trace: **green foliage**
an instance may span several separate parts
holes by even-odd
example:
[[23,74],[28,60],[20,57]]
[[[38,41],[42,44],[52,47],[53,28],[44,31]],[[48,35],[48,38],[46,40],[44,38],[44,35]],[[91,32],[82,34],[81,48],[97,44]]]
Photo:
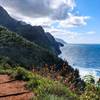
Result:
[[0,67],[0,74],[8,74],[9,75],[13,73],[15,71],[10,67],[3,67],[1,64]]
[[64,98],[62,100],[66,100],[65,98],[67,98],[69,100],[76,100],[76,98],[77,98],[75,94],[70,91],[66,86],[62,84],[58,81],[54,81],[50,79],[43,77],[34,72],[34,73],[31,72],[23,68],[19,67],[14,68],[12,69],[13,68],[8,68],[0,67],[4,72],[5,70],[5,75],[7,71],[11,71],[10,72],[9,74],[14,78],[19,80],[23,80],[27,82],[27,86],[26,87],[35,93],[36,97],[37,100],[50,100],[54,98],[58,98],[58,100],[60,100],[60,98]]
[[100,77],[96,83],[96,87],[99,89],[100,89]]
[[7,28],[0,27],[0,58],[1,56],[6,57],[10,58],[9,59],[9,63],[10,61],[11,65],[15,64],[13,65],[19,65],[24,67],[28,69],[30,69],[34,66],[32,65],[37,66],[39,66],[40,67],[44,65],[45,63],[50,64],[57,64],[60,60],[57,56],[53,55],[50,51],[41,47],[37,45],[33,42],[31,42],[27,40],[21,36],[17,34],[6,29]]
[[5,70],[1,68],[0,69],[0,74],[11,74],[13,72],[10,70]]
[[19,80],[29,81],[31,79],[32,75],[32,73],[28,71],[21,67],[17,67],[13,69],[16,71],[12,73],[11,76],[16,79]]
[[[100,94],[99,79],[98,81],[95,85],[90,79],[91,77],[94,78],[93,77],[89,75],[89,77],[87,76],[88,78],[85,77],[86,81],[86,85],[85,89],[82,93],[81,95],[75,94],[78,92],[74,92],[74,94],[67,86],[60,82],[62,81],[58,80],[55,80],[55,81],[50,78],[41,76],[38,71],[31,72],[21,67],[12,68],[10,67],[5,66],[5,67],[0,66],[0,74],[7,74],[14,78],[18,80],[23,80],[27,82],[26,88],[27,88],[32,91],[35,95],[36,96],[32,99],[35,100],[100,100]],[[93,80],[95,79],[91,79]]]
[[73,100],[75,100],[73,99],[77,97],[65,86],[57,81],[55,81],[39,76],[41,75],[34,74],[33,79],[32,77],[30,81],[28,81],[27,87],[31,90],[36,92],[34,93],[36,93],[38,98],[40,99],[38,100],[43,100],[39,98],[45,98],[50,95],[52,95],[56,97],[60,97],[60,96],[64,98],[71,98],[72,96]]
[[100,100],[100,90],[97,89],[94,84],[87,84],[85,91],[80,97],[80,100]]
[[[95,84],[94,77],[90,75],[88,75],[84,77],[85,83],[85,87],[82,91],[78,92],[76,91],[79,91],[80,87],[79,85],[83,86],[81,81],[80,79],[77,80],[78,77],[79,79],[78,71],[73,69],[70,70],[70,66],[63,66],[61,70],[61,71],[56,69],[54,64],[49,70],[48,65],[45,65],[45,67],[38,69],[33,69],[33,72],[32,72],[21,67],[17,66],[13,68],[8,64],[9,60],[8,58],[2,57],[0,60],[1,65],[0,66],[0,74],[7,74],[11,76],[11,77],[15,79],[20,80],[26,81],[27,84],[26,87],[27,88],[32,91],[35,95],[36,96],[32,99],[35,100],[100,100],[100,78]],[[68,71],[69,69],[69,73],[65,73],[66,72]],[[74,89],[75,91],[72,90]],[[63,72],[64,71],[64,74]]]
[[85,77],[84,75],[84,80],[86,83],[90,83],[94,84],[95,82],[94,77],[91,75],[86,75]]
[[95,85],[98,83],[95,84],[95,81],[93,76],[92,75],[88,75],[84,77],[85,82],[86,80],[86,85],[84,93],[80,96],[80,100],[100,100],[100,90],[99,85]]

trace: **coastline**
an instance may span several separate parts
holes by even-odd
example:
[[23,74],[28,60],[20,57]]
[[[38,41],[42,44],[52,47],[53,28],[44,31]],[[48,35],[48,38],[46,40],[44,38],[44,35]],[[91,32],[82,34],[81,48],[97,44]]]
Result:
[[[62,46],[64,47],[60,47],[61,52],[62,53],[58,56],[64,60],[68,61],[69,65],[71,65],[74,69],[78,69],[79,71],[79,73],[82,79],[84,79],[82,78],[86,75],[92,75],[96,81],[97,80],[100,78],[100,68],[98,66],[97,68],[91,67],[92,68],[88,67],[84,67],[78,66],[75,64],[75,65],[70,62],[71,61],[67,59],[69,58],[63,57],[63,55],[62,55],[64,51],[62,50],[65,46],[66,48],[66,45]],[[73,44],[66,44],[69,45],[75,45]],[[79,44],[74,44],[77,45],[81,45]],[[87,47],[89,44],[87,45],[86,43]],[[81,44],[84,45],[86,44]],[[90,45],[92,45],[91,43]],[[93,43],[93,45],[94,45],[94,44]],[[97,45],[97,44],[96,43],[96,45]],[[99,44],[98,43],[98,45],[99,45]]]
[[85,68],[76,66],[71,66],[75,69],[78,69],[79,71],[79,73],[82,79],[83,79],[85,75],[92,75],[96,81],[97,80],[100,78],[100,71],[99,73],[100,69],[89,68]]

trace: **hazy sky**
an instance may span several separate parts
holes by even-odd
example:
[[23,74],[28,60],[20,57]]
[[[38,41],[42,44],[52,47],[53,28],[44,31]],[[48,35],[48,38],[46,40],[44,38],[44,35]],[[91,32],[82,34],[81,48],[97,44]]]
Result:
[[67,42],[74,43],[100,43],[100,9],[99,11],[100,4],[100,0],[0,0],[0,5],[4,7],[8,12],[11,16],[18,20],[22,20],[33,25],[41,25],[44,27],[45,31],[49,31],[54,36],[63,39]]

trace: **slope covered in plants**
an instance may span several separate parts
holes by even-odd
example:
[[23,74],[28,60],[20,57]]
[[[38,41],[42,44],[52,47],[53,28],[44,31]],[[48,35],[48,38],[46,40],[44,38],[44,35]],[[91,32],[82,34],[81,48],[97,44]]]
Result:
[[34,43],[29,41],[15,33],[7,30],[6,28],[0,27],[0,57],[6,57],[9,63],[14,64],[14,65],[18,64],[22,66],[26,66],[27,68],[31,68],[33,66],[42,66],[44,64],[56,64],[62,59],[60,59],[56,56],[51,53],[50,51],[43,48],[39,46]]

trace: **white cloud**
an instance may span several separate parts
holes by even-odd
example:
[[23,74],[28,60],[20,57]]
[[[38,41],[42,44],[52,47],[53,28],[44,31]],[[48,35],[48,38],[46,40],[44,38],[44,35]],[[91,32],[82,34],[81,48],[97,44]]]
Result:
[[67,28],[72,27],[80,26],[88,24],[86,22],[86,20],[90,18],[87,16],[76,16],[72,14],[71,14],[73,10],[76,6],[75,0],[38,0],[40,1],[36,0],[24,0],[24,3],[23,0],[0,0],[0,5],[1,5],[8,11],[10,15],[19,20],[23,20],[24,21],[33,24],[31,25],[36,25],[49,26],[56,22],[57,20],[59,24],[59,27]]
[[[67,29],[73,28],[77,28],[78,27],[87,25],[87,20],[91,17],[87,16],[83,16],[75,15],[78,11],[74,12],[73,11],[75,7],[77,7],[75,0],[0,0],[0,5],[4,7],[8,12],[11,16],[18,20],[22,20],[33,25],[40,25],[44,27],[46,31],[47,31],[53,34],[54,36],[64,38],[62,39],[68,40],[68,39],[72,40],[76,39],[79,33],[75,32],[73,32]],[[86,33],[88,34],[93,34],[94,32],[92,31],[90,32]],[[53,24],[58,23],[55,25]]]
[[76,37],[77,39],[77,37],[79,33],[68,30],[64,29],[59,29],[55,28],[51,27],[53,28],[45,28],[45,31],[49,31],[54,37],[60,38],[66,41],[67,43],[68,40],[72,40],[73,41]]
[[49,0],[39,0],[41,1],[35,0],[23,0],[25,1],[21,0],[0,0],[1,5],[2,5],[6,8],[10,8],[14,10],[12,11],[15,11],[17,15],[21,13],[21,14],[25,16],[36,17],[40,17],[49,15],[50,12],[51,14],[52,10],[49,5],[50,5],[50,4]]
[[96,32],[94,31],[90,31],[88,32],[86,33],[90,35],[96,34]]
[[84,26],[88,23],[86,21],[91,18],[88,16],[78,16],[70,14],[68,18],[67,19],[60,22],[60,26],[64,27],[64,28],[68,27],[67,28],[77,27],[82,26]]
[[[80,43],[92,43],[93,41],[93,37],[96,38],[94,34],[97,32],[95,31],[90,31],[86,32],[88,31],[78,32],[79,31],[75,32],[77,31],[72,31],[69,29],[61,29],[57,28],[59,29],[53,27],[51,28],[45,28],[45,30],[50,32],[50,34],[51,32],[53,36],[57,38],[60,38],[66,41],[66,42],[73,43],[77,43],[75,44]],[[96,39],[97,43],[99,43],[98,40],[97,41]]]
[[[66,19],[66,16],[68,12],[68,10],[73,9],[75,7],[75,3],[74,0],[23,0],[25,1],[21,0],[0,0],[0,5],[4,6],[8,11],[9,9],[7,8],[13,9],[13,12],[16,12],[16,14],[14,13],[15,15],[20,16],[21,13],[23,16],[35,18],[36,16],[36,18],[38,17],[42,18],[40,17],[50,17],[52,20],[53,16],[54,18],[59,20],[60,19]],[[57,14],[59,16],[54,16]],[[9,12],[11,12],[10,10]]]
[[72,11],[76,5],[75,0],[65,0],[68,6],[72,8]]

